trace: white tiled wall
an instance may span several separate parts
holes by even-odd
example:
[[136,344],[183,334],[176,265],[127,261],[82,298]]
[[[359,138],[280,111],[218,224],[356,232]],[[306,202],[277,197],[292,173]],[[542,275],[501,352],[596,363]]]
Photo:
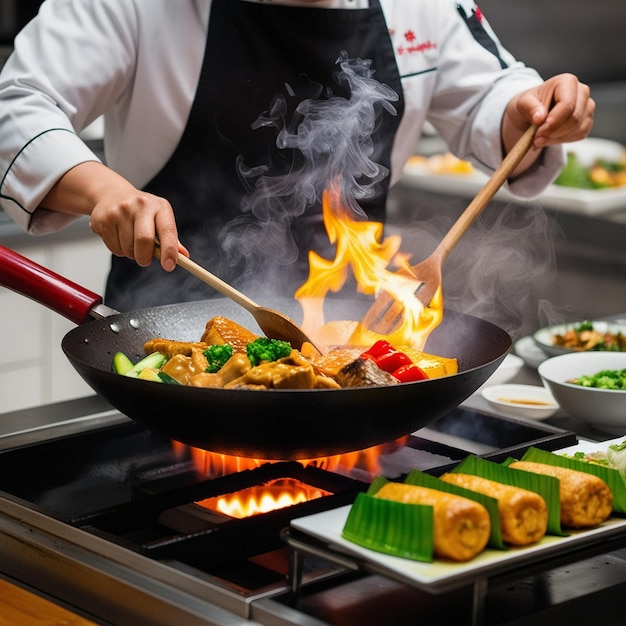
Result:
[[[40,304],[0,286],[0,413],[88,395],[93,393],[71,366],[61,349],[61,338],[76,325]],[[48,268],[97,293],[102,294],[109,267],[109,252],[99,239],[90,232],[82,232],[79,228],[77,236],[72,238],[44,237],[20,238],[19,244],[13,246],[11,241],[1,241],[4,245]]]

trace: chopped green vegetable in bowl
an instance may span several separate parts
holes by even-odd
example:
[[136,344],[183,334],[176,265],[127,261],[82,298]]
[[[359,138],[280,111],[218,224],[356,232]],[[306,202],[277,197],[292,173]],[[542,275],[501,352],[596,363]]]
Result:
[[592,375],[583,375],[577,378],[569,379],[568,382],[586,387],[592,387],[613,390],[626,390],[626,368],[619,370],[602,370]]

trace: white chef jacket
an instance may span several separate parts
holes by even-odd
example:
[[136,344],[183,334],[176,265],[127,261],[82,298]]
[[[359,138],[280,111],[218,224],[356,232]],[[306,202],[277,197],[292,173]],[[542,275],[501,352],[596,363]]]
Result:
[[[45,0],[38,16],[15,38],[15,49],[0,75],[0,205],[20,226],[36,235],[60,229],[77,217],[36,208],[54,184],[71,167],[97,158],[77,134],[101,115],[105,117],[105,162],[140,189],[160,171],[174,151],[183,132],[195,93],[203,58],[211,0]],[[404,91],[405,109],[394,143],[391,162],[391,183],[397,182],[407,158],[413,153],[425,122],[431,122],[453,153],[489,173],[503,160],[499,127],[506,104],[515,93],[539,84],[543,79],[501,48],[500,54],[509,67],[503,70],[495,56],[477,43],[456,10],[457,3],[463,5],[468,16],[475,6],[471,0],[380,0],[392,40]],[[540,165],[511,184],[510,190],[521,197],[534,197],[552,180],[563,166],[563,149],[548,148]],[[368,0],[325,0],[315,3],[283,0],[283,4],[346,9],[367,6]],[[483,26],[494,36],[485,19]]]

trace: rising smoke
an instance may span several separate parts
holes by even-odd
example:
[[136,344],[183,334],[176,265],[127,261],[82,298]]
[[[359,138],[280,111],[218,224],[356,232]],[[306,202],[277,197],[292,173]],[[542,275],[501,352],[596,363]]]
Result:
[[[347,96],[338,95],[329,88],[311,84],[308,92],[314,95],[299,103],[290,119],[288,101],[297,92],[288,84],[284,94],[277,94],[266,111],[259,116],[253,126],[256,130],[269,129],[275,133],[278,158],[269,163],[245,163],[242,157],[238,163],[240,177],[247,191],[241,205],[241,215],[226,225],[222,232],[223,247],[231,264],[244,266],[242,283],[247,294],[258,290],[261,277],[264,293],[285,293],[285,285],[295,264],[306,260],[293,235],[294,220],[311,217],[310,226],[323,234],[320,206],[322,191],[337,181],[343,193],[342,204],[357,216],[365,217],[358,201],[371,197],[376,184],[389,175],[388,169],[372,160],[374,148],[372,139],[383,113],[395,115],[396,92],[375,80],[371,60],[350,59],[344,51],[338,58],[335,76],[339,91],[347,86]],[[521,207],[514,204],[487,210],[457,246],[443,268],[444,301],[445,307],[489,320],[505,329],[515,337],[529,331],[527,324],[537,316],[537,296],[554,278],[556,265],[553,239],[558,233],[556,224],[536,202]],[[419,206],[420,220],[399,229],[403,240],[402,250],[413,254],[412,263],[420,261],[432,251],[456,218],[436,211],[429,215],[429,207]]]
[[[560,227],[537,201],[520,204],[490,204],[454,248],[443,267],[443,291],[445,308],[461,312],[487,320],[506,330],[515,339],[532,332],[537,328],[538,303],[543,295],[548,294],[556,276],[555,240],[563,235]],[[414,253],[413,263],[420,261],[432,252],[464,208],[464,203],[447,197],[438,201],[425,202],[423,196],[402,224],[392,224],[387,230],[403,235],[402,249]],[[407,204],[412,201],[403,198]]]
[[[396,110],[391,103],[399,99],[395,91],[375,80],[371,60],[351,59],[343,51],[337,61],[336,81],[339,87],[348,89],[348,97],[338,95],[331,90],[319,87],[317,91],[325,97],[307,98],[298,104],[292,119],[286,119],[288,108],[287,98],[284,94],[277,94],[270,106],[255,122],[254,129],[274,129],[276,133],[276,146],[281,153],[283,171],[276,172],[276,163],[247,164],[240,159],[238,165],[240,176],[248,191],[241,205],[242,214],[226,225],[222,233],[223,246],[232,265],[244,265],[247,276],[257,278],[262,267],[264,284],[274,281],[284,282],[286,273],[297,260],[306,261],[303,251],[299,251],[292,230],[295,220],[300,220],[300,226],[322,230],[320,205],[322,192],[334,182],[338,182],[343,192],[342,202],[356,215],[363,214],[358,202],[373,195],[373,186],[389,175],[388,169],[371,160],[374,149],[372,138],[383,110],[395,116]],[[286,85],[287,96],[293,95],[293,89]],[[285,153],[293,156],[288,159],[283,158]]]

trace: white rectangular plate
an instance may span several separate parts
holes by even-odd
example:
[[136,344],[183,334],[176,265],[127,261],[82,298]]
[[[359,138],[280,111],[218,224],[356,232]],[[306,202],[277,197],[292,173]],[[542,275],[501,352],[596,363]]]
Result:
[[[620,210],[626,211],[626,187],[591,190],[570,188],[556,185],[549,185],[542,194],[530,201],[537,202],[547,208],[557,209],[568,212],[590,215],[597,215]],[[401,179],[402,183],[422,190],[437,193],[473,198],[488,180],[487,175],[478,171],[468,174],[434,174],[421,164],[414,165],[409,162],[405,167]],[[495,199],[510,202],[522,203],[528,201],[516,197],[502,187],[495,195]]]
[[[623,536],[626,546],[626,518],[612,517],[596,528],[571,532],[567,537],[546,536],[539,542],[531,546],[501,550],[487,549],[467,563],[455,563],[437,559],[431,563],[425,563],[379,553],[357,545],[344,539],[341,534],[351,506],[340,508],[292,520],[291,527],[322,541],[332,549],[372,565],[372,570],[395,579],[432,592],[443,592],[488,576],[506,572],[541,559],[564,554],[569,550],[585,547],[618,535]],[[622,442],[626,436],[604,442],[585,442],[562,450],[562,452],[605,450],[609,444]]]

